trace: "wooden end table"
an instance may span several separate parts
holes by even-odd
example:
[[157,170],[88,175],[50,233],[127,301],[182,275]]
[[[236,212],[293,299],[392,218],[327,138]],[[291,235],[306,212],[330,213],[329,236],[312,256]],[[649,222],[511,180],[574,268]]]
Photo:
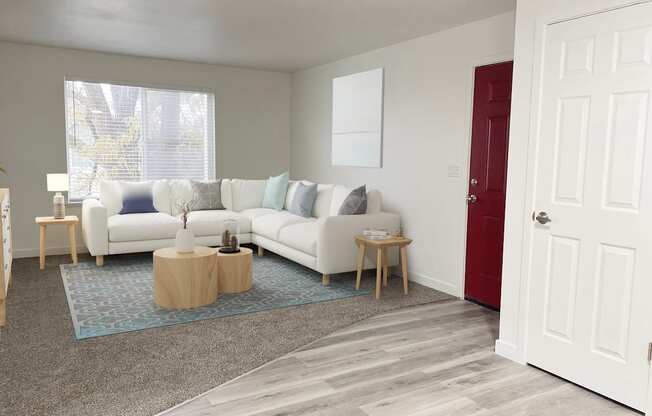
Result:
[[222,253],[217,250],[218,284],[220,293],[240,293],[248,291],[252,286],[252,250],[245,247],[240,247],[240,252],[236,253]]
[[73,264],[78,264],[76,241],[76,227],[79,222],[77,215],[71,215],[61,219],[56,219],[52,216],[44,217],[36,217],[35,221],[39,226],[39,250],[40,270],[44,270],[45,266],[45,251],[46,229],[48,225],[53,225],[60,224],[67,225],[68,229],[70,249]]
[[388,273],[387,254],[387,248],[395,247],[399,247],[402,271],[404,294],[408,293],[407,251],[407,247],[413,240],[403,237],[393,237],[388,239],[376,240],[367,238],[363,236],[356,236],[355,241],[358,248],[357,274],[356,283],[356,290],[359,289],[363,267],[364,267],[365,251],[368,246],[377,250],[377,265],[375,295],[376,299],[380,299],[381,283],[381,276],[383,281],[383,286],[387,286]]
[[153,254],[154,301],[159,306],[169,309],[187,309],[206,305],[215,302],[218,294],[218,275],[216,249],[196,245],[192,253],[178,253],[174,247],[158,249]]

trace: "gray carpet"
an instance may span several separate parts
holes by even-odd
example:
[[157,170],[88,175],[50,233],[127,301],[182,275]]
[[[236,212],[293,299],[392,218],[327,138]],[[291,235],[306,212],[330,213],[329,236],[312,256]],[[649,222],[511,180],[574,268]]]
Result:
[[[165,327],[76,341],[58,265],[69,262],[68,256],[49,256],[44,271],[39,271],[38,258],[14,260],[14,283],[7,300],[8,324],[0,333],[0,415],[29,416],[153,415],[330,333],[367,317],[390,310],[408,306],[452,299],[449,295],[412,283],[409,296],[401,295],[400,279],[393,277],[380,302],[365,296]],[[372,275],[368,273],[362,281],[367,288],[372,284]],[[136,255],[111,256],[106,261],[116,261]]]

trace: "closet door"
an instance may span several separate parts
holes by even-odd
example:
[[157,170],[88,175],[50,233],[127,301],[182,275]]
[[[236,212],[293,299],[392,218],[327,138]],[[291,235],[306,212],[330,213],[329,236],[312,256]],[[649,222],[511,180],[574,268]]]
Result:
[[533,240],[530,267],[530,300],[527,359],[533,364],[641,411],[646,407],[648,379],[648,346],[652,338],[652,108],[652,4],[646,3],[550,25],[546,32],[538,136]]

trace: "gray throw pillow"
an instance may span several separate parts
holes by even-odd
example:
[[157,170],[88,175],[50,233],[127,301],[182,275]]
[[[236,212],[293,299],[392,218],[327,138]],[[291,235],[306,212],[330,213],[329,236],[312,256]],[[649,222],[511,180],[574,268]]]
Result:
[[351,191],[351,193],[346,197],[341,206],[338,212],[338,215],[356,215],[365,214],[367,210],[367,201],[366,184]]
[[221,178],[215,181],[203,182],[191,180],[191,184],[194,197],[194,203],[192,207],[193,210],[221,210],[225,209],[221,200]]
[[299,182],[288,210],[292,213],[306,218],[311,217],[318,190],[317,188],[317,184],[306,185],[300,182]]

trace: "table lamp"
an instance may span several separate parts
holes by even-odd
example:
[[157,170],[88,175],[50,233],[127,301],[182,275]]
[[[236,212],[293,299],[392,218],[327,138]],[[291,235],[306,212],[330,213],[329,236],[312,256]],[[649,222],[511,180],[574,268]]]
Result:
[[55,219],[61,219],[65,218],[65,202],[63,194],[61,192],[69,190],[69,183],[68,174],[47,174],[47,190],[50,192],[56,192],[53,198],[53,213]]

